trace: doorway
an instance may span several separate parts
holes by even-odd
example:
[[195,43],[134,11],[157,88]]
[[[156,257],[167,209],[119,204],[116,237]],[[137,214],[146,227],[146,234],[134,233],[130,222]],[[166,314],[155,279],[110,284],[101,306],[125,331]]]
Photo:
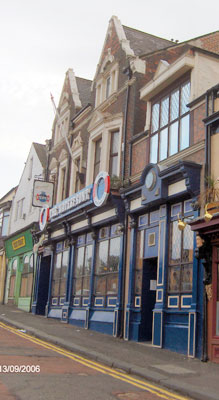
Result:
[[49,285],[50,272],[51,264],[51,256],[41,257],[41,259],[39,277],[38,293],[37,298],[36,314],[41,315],[45,315],[45,311],[47,302],[48,301]]
[[153,258],[143,260],[143,266],[142,289],[142,317],[140,335],[140,340],[148,341],[152,341],[152,332],[153,314],[153,310],[155,305],[156,299],[156,293],[157,271],[157,257]]

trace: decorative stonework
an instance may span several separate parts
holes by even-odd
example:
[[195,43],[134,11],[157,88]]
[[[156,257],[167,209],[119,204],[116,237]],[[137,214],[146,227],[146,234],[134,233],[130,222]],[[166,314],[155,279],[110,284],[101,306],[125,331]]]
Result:
[[74,151],[75,151],[79,148],[83,146],[83,141],[81,137],[81,132],[79,132],[79,133],[75,139],[73,140],[72,149]]

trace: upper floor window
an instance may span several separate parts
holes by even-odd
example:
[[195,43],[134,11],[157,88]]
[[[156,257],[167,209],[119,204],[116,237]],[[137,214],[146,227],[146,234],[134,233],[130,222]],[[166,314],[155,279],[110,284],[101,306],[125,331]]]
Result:
[[24,198],[20,199],[18,202],[17,200],[15,215],[15,220],[20,219],[23,217],[23,210],[24,202]]
[[178,86],[167,95],[161,98],[152,105],[151,129],[150,146],[150,162],[156,163],[165,159],[190,146],[190,133],[189,124],[190,120],[189,115],[189,109],[187,106],[190,96],[190,82],[187,81]]
[[110,155],[109,172],[110,176],[117,176],[118,174],[118,158],[119,140],[119,129],[118,131],[112,132],[111,134],[111,138]]
[[4,213],[2,212],[0,212],[0,227],[1,235],[3,236],[7,236],[8,232],[9,216],[10,215],[9,211],[4,211]]
[[80,179],[79,175],[80,171],[80,158],[79,158],[75,160],[76,168],[75,184],[75,192],[78,192],[80,189]]
[[102,76],[100,80],[98,80],[96,87],[96,107],[100,104],[116,91],[118,86],[118,66],[117,64],[112,66],[112,64],[108,63],[105,67],[102,72]]
[[62,168],[60,172],[61,176],[60,177],[61,193],[61,202],[64,198],[65,200],[65,194],[66,178],[66,168],[64,168],[66,167]]
[[95,151],[94,168],[94,179],[95,179],[100,170],[101,153],[102,139],[100,139],[95,142]]
[[29,180],[31,180],[33,171],[33,157],[31,157],[29,164],[28,181]]

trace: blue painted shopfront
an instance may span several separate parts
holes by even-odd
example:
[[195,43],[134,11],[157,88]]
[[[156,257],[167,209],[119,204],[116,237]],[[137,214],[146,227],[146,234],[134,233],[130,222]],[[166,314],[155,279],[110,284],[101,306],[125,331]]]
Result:
[[202,324],[203,306],[202,302],[203,294],[202,271],[198,270],[198,265],[194,253],[195,245],[194,234],[187,224],[183,230],[179,230],[178,225],[179,220],[188,221],[197,216],[197,211],[194,211],[193,203],[199,191],[200,173],[200,166],[194,163],[180,162],[174,166],[161,171],[157,165],[149,164],[142,173],[141,184],[133,190],[128,191],[124,194],[129,201],[130,206],[129,210],[130,244],[129,293],[125,313],[126,317],[125,330],[125,339],[137,341],[141,340],[152,341],[153,346],[164,348],[186,354],[191,357],[201,357],[202,343]]
[[[105,203],[99,207],[93,204],[92,187],[83,189],[87,191],[87,199],[73,208],[73,202],[71,198],[65,200],[52,208],[47,237],[38,253],[37,277],[35,287],[34,300],[32,309],[33,313],[45,314],[50,318],[56,318],[65,323],[73,324],[87,329],[91,329],[117,336],[120,331],[121,325],[124,241],[124,210],[123,203],[119,195],[111,193]],[[44,280],[48,280],[48,285],[43,285]],[[47,303],[44,297],[47,289]],[[99,197],[104,194],[99,190]]]

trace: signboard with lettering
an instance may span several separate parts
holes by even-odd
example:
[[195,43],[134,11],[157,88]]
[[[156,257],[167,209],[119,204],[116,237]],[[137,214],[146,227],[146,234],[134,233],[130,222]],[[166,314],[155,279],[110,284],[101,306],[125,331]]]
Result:
[[63,214],[67,213],[69,211],[75,211],[83,206],[83,207],[88,204],[92,203],[92,191],[93,185],[91,185],[86,187],[80,191],[67,198],[50,209],[49,219],[52,220],[58,217]]
[[46,206],[50,207],[52,206],[53,198],[53,189],[54,185],[53,182],[42,181],[40,180],[36,180],[34,181],[33,190],[33,194],[32,205],[36,207],[44,207]]
[[32,250],[33,248],[33,241],[31,231],[29,228],[28,230],[24,231],[21,233],[13,236],[5,241],[6,256],[8,258],[20,255]]
[[14,251],[15,249],[15,251],[22,247],[24,247],[26,243],[25,241],[25,237],[23,236],[22,236],[17,239],[12,241],[12,247]]

